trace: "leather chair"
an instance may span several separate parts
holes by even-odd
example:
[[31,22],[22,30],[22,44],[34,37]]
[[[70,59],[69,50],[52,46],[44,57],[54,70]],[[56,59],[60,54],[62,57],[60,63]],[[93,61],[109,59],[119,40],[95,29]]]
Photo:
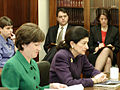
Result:
[[0,90],[10,90],[8,88],[4,87],[2,87],[1,78],[1,71],[0,73]]
[[41,61],[37,63],[38,65],[38,66],[40,73],[40,86],[44,86],[49,84],[49,77],[50,63],[47,61]]

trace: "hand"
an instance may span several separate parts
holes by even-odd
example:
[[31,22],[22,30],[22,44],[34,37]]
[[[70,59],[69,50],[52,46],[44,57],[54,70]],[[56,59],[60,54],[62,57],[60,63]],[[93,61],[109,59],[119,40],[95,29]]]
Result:
[[91,79],[95,82],[93,83],[99,83],[104,82],[109,79],[106,77],[107,75],[103,73],[101,73],[97,75],[93,78]]
[[66,88],[67,86],[68,85],[57,83],[51,83],[50,86],[51,89],[55,89]]
[[13,33],[11,33],[11,37],[9,38],[14,39],[15,39],[15,34]]
[[103,46],[104,48],[104,43],[99,43],[99,46],[95,48],[95,53],[99,51],[98,50],[102,48]]
[[96,47],[95,50],[95,52],[98,52],[99,48],[100,47]]
[[95,48],[95,52],[99,52],[97,51],[102,48],[103,46],[104,48],[104,43],[99,43],[99,46]]
[[13,40],[13,41],[15,45],[15,38],[16,38],[14,33],[11,33],[11,35],[10,39]]
[[115,48],[113,45],[109,44],[105,46],[113,47],[112,48],[113,51]]
[[103,48],[104,47],[104,43],[100,43],[98,47],[99,47],[99,49]]

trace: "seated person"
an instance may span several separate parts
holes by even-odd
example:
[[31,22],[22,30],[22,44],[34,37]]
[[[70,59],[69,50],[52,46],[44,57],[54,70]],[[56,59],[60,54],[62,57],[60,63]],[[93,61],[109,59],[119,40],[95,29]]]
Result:
[[19,27],[17,31],[16,30],[16,35],[15,44],[18,49],[18,50],[14,56],[8,60],[6,64],[5,64],[3,68],[1,78],[3,88],[4,87],[6,87],[11,90],[44,90],[44,88],[63,88],[67,86],[62,84],[56,83],[51,83],[50,86],[41,87],[39,86],[40,82],[40,78],[38,66],[36,62],[31,58],[33,58],[37,57],[38,54],[41,46],[42,41],[43,41],[45,36],[43,32],[42,32],[38,26],[38,25],[31,23],[26,23]]
[[7,61],[8,59],[12,57],[15,53],[15,50],[14,43],[11,39],[12,37],[12,40],[14,35],[13,32],[13,23],[11,19],[6,16],[4,16],[0,18],[0,71],[1,71],[4,65]]
[[[93,86],[94,83],[98,83],[103,82],[107,79],[106,76],[106,74],[104,74],[95,69],[92,64],[90,64],[85,53],[88,48],[88,42],[89,36],[88,31],[84,28],[80,26],[77,26],[73,27],[68,30],[67,31],[65,37],[65,41],[61,42],[57,47],[57,53],[55,55],[51,64],[50,73],[50,81],[51,83],[56,82],[62,83],[71,86],[69,85],[81,84],[85,87]],[[86,76],[87,78],[81,78],[81,73],[82,73],[84,77]]]
[[110,22],[110,15],[108,10],[103,8],[102,7],[99,11],[99,13],[97,15],[97,21],[99,22],[98,25],[95,26],[90,29],[89,47],[89,53],[88,58],[91,64],[92,63],[94,65],[97,70],[106,72],[110,72],[110,70],[111,66],[116,64],[117,62],[117,54],[119,50],[119,32],[118,28],[115,27],[109,24]]
[[48,33],[47,33],[45,42],[44,47],[45,52],[47,53],[43,60],[46,60],[50,62],[51,63],[54,56],[56,52],[56,46],[60,41],[64,40],[64,37],[66,32],[69,27],[71,27],[68,23],[69,16],[67,10],[63,8],[59,8],[56,13],[56,16],[58,23],[57,25],[53,26],[48,29]]

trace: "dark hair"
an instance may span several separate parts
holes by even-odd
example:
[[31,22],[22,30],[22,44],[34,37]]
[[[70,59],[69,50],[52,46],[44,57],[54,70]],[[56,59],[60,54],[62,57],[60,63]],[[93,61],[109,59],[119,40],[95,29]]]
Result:
[[26,23],[22,25],[17,29],[17,30],[15,34],[16,35],[15,44],[18,49],[19,50],[23,50],[22,45],[31,43],[32,42],[40,42],[44,41],[45,36],[41,29],[38,27],[39,26],[33,23]]
[[99,19],[101,15],[105,15],[106,16],[108,20],[108,25],[110,22],[110,17],[109,10],[105,8],[97,8],[96,11],[96,19],[98,22],[99,25],[100,23]]
[[68,49],[72,46],[70,46],[70,41],[74,41],[74,43],[77,43],[82,39],[86,37],[89,37],[89,33],[88,32],[84,27],[78,26],[75,26],[71,27],[71,28],[67,30],[65,37],[65,41],[59,42],[61,43],[57,46],[57,50],[61,49],[65,49],[70,50]]
[[4,16],[0,18],[0,27],[3,28],[6,26],[10,26],[13,25],[13,21],[8,17],[6,16]]
[[67,14],[69,17],[68,12],[65,8],[58,8],[56,12],[56,16],[58,17],[58,14],[60,11],[64,13],[68,13]]

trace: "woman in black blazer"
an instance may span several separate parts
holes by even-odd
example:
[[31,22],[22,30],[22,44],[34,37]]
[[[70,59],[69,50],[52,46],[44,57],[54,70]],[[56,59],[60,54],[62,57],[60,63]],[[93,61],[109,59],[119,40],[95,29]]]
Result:
[[117,59],[116,54],[118,53],[119,49],[119,31],[116,27],[112,26],[109,24],[110,20],[109,11],[107,9],[101,8],[103,9],[100,9],[98,14],[97,15],[97,20],[99,23],[99,24],[91,28],[90,32],[89,45],[89,50],[90,54],[88,56],[90,62],[94,65],[97,70],[101,71],[103,70],[105,72],[109,72],[111,66],[116,64],[117,60],[115,59]]

